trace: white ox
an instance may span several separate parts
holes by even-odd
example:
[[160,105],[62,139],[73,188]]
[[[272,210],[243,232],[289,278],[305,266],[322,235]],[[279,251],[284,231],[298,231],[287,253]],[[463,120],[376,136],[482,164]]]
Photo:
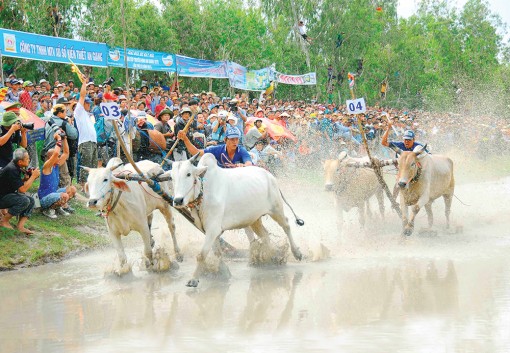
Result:
[[[132,231],[140,232],[144,245],[144,254],[147,260],[152,263],[152,253],[150,227],[153,211],[160,210],[166,221],[173,240],[174,250],[178,261],[182,261],[182,256],[176,240],[174,223],[170,206],[145,183],[123,180],[115,177],[112,172],[126,174],[130,173],[138,175],[131,165],[122,166],[122,161],[118,158],[112,158],[105,168],[85,168],[89,173],[86,186],[89,194],[88,207],[106,212],[106,220],[110,237],[117,251],[121,268],[126,264],[127,260],[121,240],[122,235],[126,236]],[[145,160],[136,163],[139,169],[146,175],[156,175],[163,172],[159,165],[153,162]],[[161,182],[161,188],[168,193],[169,182]]]
[[337,223],[340,230],[343,224],[343,212],[347,212],[353,208],[358,208],[359,218],[359,222],[363,227],[365,224],[365,204],[370,214],[369,202],[370,198],[375,194],[378,200],[381,216],[384,217],[384,206],[383,191],[375,173],[371,168],[362,168],[351,166],[354,164],[370,164],[368,157],[358,158],[349,157],[345,151],[339,154],[338,159],[324,161],[325,181],[325,189],[328,191],[334,191],[337,205],[338,218]]
[[[403,217],[403,234],[410,236],[413,231],[415,218],[420,209],[425,206],[428,218],[429,227],[432,227],[433,223],[432,202],[439,197],[443,196],[445,204],[446,228],[449,228],[449,218],[454,190],[455,184],[453,170],[453,161],[449,158],[444,156],[425,153],[426,146],[416,151],[410,152],[399,150],[400,155],[398,161],[398,172],[397,179],[400,190],[400,205]],[[408,218],[408,206],[412,206],[412,213],[410,218]]]
[[[267,240],[269,234],[262,223],[261,216],[268,215],[282,227],[288,237],[292,253],[297,260],[302,260],[302,254],[293,240],[288,220],[284,213],[283,202],[287,203],[283,198],[274,176],[262,168],[252,166],[239,168],[225,169],[218,167],[215,157],[211,154],[205,153],[195,168],[194,163],[198,157],[198,153],[189,160],[173,163],[171,172],[174,195],[174,208],[189,207],[192,211],[197,227],[205,231],[205,240],[201,251],[197,257],[197,266],[192,279],[188,281],[187,286],[194,287],[198,286],[198,279],[207,256],[213,245],[216,256],[222,256],[218,240],[224,231],[249,227],[263,240]],[[294,215],[299,226],[304,223]]]

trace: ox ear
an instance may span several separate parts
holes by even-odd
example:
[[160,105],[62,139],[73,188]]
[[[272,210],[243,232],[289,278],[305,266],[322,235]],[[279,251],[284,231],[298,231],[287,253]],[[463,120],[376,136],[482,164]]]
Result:
[[112,182],[114,187],[124,192],[129,192],[131,191],[126,181],[121,179],[113,178]]
[[171,171],[173,165],[173,161],[169,159],[165,158],[164,160],[168,165],[170,168]]
[[207,166],[200,166],[202,167],[197,167],[195,172],[197,176],[202,177],[203,177],[207,170]]
[[80,165],[79,167],[86,171],[88,173],[92,172],[91,171],[91,168],[84,166]]
[[89,193],[88,188],[88,183],[87,181],[84,185],[84,189],[85,193],[89,194],[87,193]]

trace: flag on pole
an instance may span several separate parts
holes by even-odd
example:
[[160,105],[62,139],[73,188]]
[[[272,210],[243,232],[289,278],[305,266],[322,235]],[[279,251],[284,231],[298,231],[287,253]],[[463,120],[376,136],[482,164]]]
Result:
[[355,75],[353,73],[349,72],[348,74],[348,78],[349,88],[353,88],[355,84]]

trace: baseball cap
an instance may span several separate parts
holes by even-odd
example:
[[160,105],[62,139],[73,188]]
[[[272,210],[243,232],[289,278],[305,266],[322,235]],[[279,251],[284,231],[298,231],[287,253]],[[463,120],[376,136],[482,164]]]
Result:
[[231,125],[237,125],[237,119],[233,114],[229,113],[227,117],[227,121],[233,120],[235,122]]
[[127,100],[127,97],[124,95],[119,95],[118,98],[120,100]]
[[23,83],[23,87],[32,86],[34,86],[34,84],[30,81],[26,81]]
[[39,84],[46,83],[48,83],[48,81],[44,79],[41,79],[39,82]]
[[218,112],[218,117],[221,118],[226,118],[228,116],[228,112],[224,110],[222,110]]
[[67,98],[63,97],[57,100],[57,104],[68,104],[69,102],[69,100]]
[[108,92],[103,95],[104,99],[109,100],[116,101],[118,98],[116,94],[115,96],[115,94],[111,92]]
[[227,128],[226,134],[226,138],[240,138],[241,134],[240,130],[236,127],[232,127],[228,129]]
[[84,103],[87,103],[92,104],[93,102],[89,97],[85,97]]
[[404,132],[403,139],[406,140],[411,140],[415,138],[415,133],[411,130],[407,130]]
[[11,85],[15,84],[19,84],[20,82],[16,79],[11,79],[10,82]]

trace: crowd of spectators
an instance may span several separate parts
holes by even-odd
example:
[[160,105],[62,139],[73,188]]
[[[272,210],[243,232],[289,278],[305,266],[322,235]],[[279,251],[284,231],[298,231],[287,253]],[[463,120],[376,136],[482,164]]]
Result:
[[[136,160],[147,159],[160,163],[171,147],[177,142],[170,159],[178,161],[191,157],[184,141],[175,139],[179,132],[189,126],[185,134],[197,149],[224,144],[229,127],[237,127],[241,133],[240,142],[249,152],[253,163],[269,170],[277,176],[292,167],[317,168],[322,160],[333,158],[344,149],[353,155],[365,154],[360,128],[359,120],[373,154],[382,157],[389,157],[393,153],[380,143],[384,133],[389,130],[389,140],[400,140],[407,130],[412,130],[416,140],[427,144],[432,153],[444,152],[456,146],[483,159],[492,154],[504,154],[510,152],[510,127],[504,118],[462,116],[451,113],[430,113],[416,110],[410,111],[373,106],[364,114],[355,116],[347,114],[345,106],[308,101],[266,99],[264,95],[252,99],[245,93],[229,97],[221,97],[212,92],[197,93],[172,91],[167,86],[149,85],[143,80],[139,89],[114,87],[111,80],[99,85],[89,79],[75,85],[74,81],[48,83],[44,78],[35,83],[19,79],[12,75],[4,83],[10,88],[4,99],[8,102],[1,117],[0,152],[0,207],[3,211],[2,226],[9,227],[9,220],[15,216],[19,217],[22,231],[31,233],[23,226],[35,204],[30,196],[20,194],[26,192],[34,180],[40,176],[39,199],[44,214],[52,219],[75,212],[69,203],[78,191],[83,193],[87,174],[79,165],[93,168],[104,165],[120,151],[112,124],[118,124],[121,136]],[[44,140],[37,142],[27,138],[31,128],[20,123],[20,107],[33,112],[45,122]],[[118,102],[121,116],[118,121],[106,120],[100,107],[101,102]]]

